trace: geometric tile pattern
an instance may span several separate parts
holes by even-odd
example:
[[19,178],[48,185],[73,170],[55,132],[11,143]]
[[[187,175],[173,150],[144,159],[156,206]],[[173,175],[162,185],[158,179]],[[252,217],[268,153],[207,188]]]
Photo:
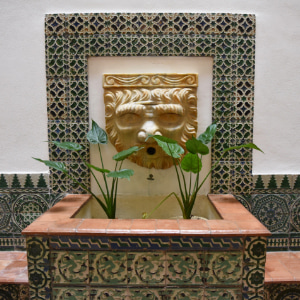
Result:
[[300,299],[300,288],[299,284],[269,284],[271,285],[266,285],[265,290],[265,300],[280,299],[286,300],[293,299]]
[[[255,16],[250,14],[208,13],[93,13],[75,14],[48,14],[45,18],[47,99],[48,117],[48,141],[75,141],[85,144],[85,149],[81,154],[85,160],[89,161],[89,146],[84,138],[89,128],[89,115],[87,65],[87,56],[174,56],[213,57],[213,96],[212,103],[213,120],[219,124],[220,130],[212,144],[212,163],[216,162],[220,149],[252,141],[253,135],[255,36]],[[232,193],[239,194],[252,193],[252,152],[241,149],[231,153],[223,160],[219,168],[213,172],[212,192],[217,193]],[[89,185],[89,171],[82,165],[80,157],[75,157],[68,151],[59,149],[49,142],[49,155],[52,160],[65,162],[68,168],[75,170],[76,176]],[[68,178],[59,172],[52,170],[50,177],[50,188],[54,193],[81,192],[77,186],[73,186]]]
[[266,253],[266,249],[267,243],[266,238],[258,237],[247,237],[245,243],[244,261],[243,278],[243,295],[245,299],[263,299],[264,291],[264,277],[265,269]]
[[[247,296],[259,298],[263,293],[264,272],[260,271],[264,268],[266,252],[266,239],[257,237],[225,237],[216,238],[190,237],[189,242],[185,237],[177,236],[152,237],[148,236],[127,236],[128,247],[123,247],[126,243],[123,237],[110,236],[96,237],[88,236],[50,237],[28,236],[27,243],[30,294],[35,299],[67,299],[71,297],[75,299],[234,299],[251,299]],[[130,248],[133,242],[137,244],[136,248]],[[115,244],[124,245],[116,250]],[[84,245],[81,249],[73,245]],[[101,249],[100,245],[107,245]]]
[[38,217],[59,201],[65,195],[58,195],[46,193],[12,193],[0,193],[0,247],[1,251],[16,250],[20,250],[25,248],[25,240],[21,235],[21,231],[30,224]]
[[255,194],[251,196],[251,213],[272,232],[272,236],[268,238],[268,251],[300,250],[300,194]]
[[0,299],[9,300],[29,300],[28,287],[27,285],[20,284],[0,284]]
[[0,174],[0,192],[19,192],[17,193],[24,192],[36,192],[34,193],[43,192],[48,192],[49,188],[49,175],[46,173],[42,173],[40,174]]
[[76,250],[89,249],[101,251],[114,250],[141,250],[145,249],[154,250],[165,250],[169,251],[180,250],[191,250],[189,249],[206,251],[211,250],[227,250],[225,251],[237,250],[241,251],[243,248],[243,239],[239,237],[213,237],[209,238],[201,237],[163,236],[159,237],[159,236],[152,237],[142,236],[101,236],[89,237],[81,236],[80,239],[76,236],[51,236],[49,240],[50,249],[63,250]]
[[254,193],[261,193],[265,194],[269,193],[274,194],[298,193],[300,190],[300,175],[254,175],[253,177],[253,181]]

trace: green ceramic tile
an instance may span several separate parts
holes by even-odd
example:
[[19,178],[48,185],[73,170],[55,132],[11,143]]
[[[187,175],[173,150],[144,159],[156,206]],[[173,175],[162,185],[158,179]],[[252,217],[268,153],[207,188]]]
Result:
[[92,252],[89,254],[90,274],[90,279],[91,285],[97,284],[98,285],[126,285],[128,281],[127,268],[127,254],[124,252]]
[[241,292],[239,289],[221,288],[207,288],[209,289],[205,289],[204,295],[204,299],[217,300],[236,300],[241,299],[242,295],[241,296]]
[[243,259],[242,252],[212,252],[204,255],[202,258],[205,263],[201,272],[200,272],[202,277],[206,284],[211,285],[237,285],[241,284],[242,278],[242,273],[243,269],[242,264]]
[[203,284],[200,277],[199,271],[202,266],[196,252],[187,252],[181,253],[175,252],[171,252],[166,254],[167,266],[167,285],[189,285],[194,284],[201,285]]
[[165,256],[164,252],[156,251],[154,252],[132,252],[128,253],[128,269],[129,285],[164,285],[166,276],[166,263]]
[[73,299],[80,300],[84,300],[89,299],[89,290],[83,287],[79,288],[71,287],[54,287],[52,291],[52,299],[58,300]]
[[88,256],[87,252],[73,251],[52,251],[51,253],[52,275],[52,279],[54,284],[62,283],[71,285],[86,284],[89,282],[89,267]]

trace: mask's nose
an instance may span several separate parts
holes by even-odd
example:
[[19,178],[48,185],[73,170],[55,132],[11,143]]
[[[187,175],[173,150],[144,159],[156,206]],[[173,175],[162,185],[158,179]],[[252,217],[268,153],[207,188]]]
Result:
[[152,143],[155,141],[151,138],[148,138],[146,142],[146,139],[150,133],[150,135],[162,135],[160,131],[159,132],[159,128],[154,121],[151,121],[149,120],[145,122],[138,133],[137,137],[139,142],[145,143],[143,142]]

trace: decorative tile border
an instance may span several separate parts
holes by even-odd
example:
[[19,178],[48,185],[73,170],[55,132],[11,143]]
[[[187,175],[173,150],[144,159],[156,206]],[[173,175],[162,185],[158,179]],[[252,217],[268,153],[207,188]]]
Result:
[[37,193],[42,192],[49,192],[49,173],[41,173],[39,174],[0,174],[0,193],[6,193],[11,192],[15,193],[26,192],[33,192]]
[[[177,247],[172,249],[172,242],[167,249],[164,245],[159,249],[145,247],[144,243],[135,249],[127,248],[116,249],[108,242],[109,247],[104,249],[94,247],[94,242],[87,245],[87,241],[94,237],[75,236],[71,237],[50,237],[28,236],[27,241],[28,265],[31,297],[42,299],[61,299],[71,295],[78,299],[105,297],[111,296],[115,299],[120,296],[142,297],[143,298],[169,296],[174,298],[186,296],[190,299],[197,299],[204,296],[210,299],[227,296],[231,299],[248,299],[249,296],[260,299],[263,294],[264,270],[266,251],[266,238],[255,237],[235,238],[231,243],[229,238],[197,238],[201,245],[207,245],[202,249],[190,243],[190,248],[182,242],[183,248]],[[157,244],[158,237],[143,236],[139,237],[131,236],[127,240],[139,239],[151,245]],[[103,242],[120,240],[124,244],[123,237],[106,236],[97,238]],[[208,245],[214,245],[218,242],[225,247],[211,248]],[[72,247],[76,245],[85,245],[82,249]],[[238,242],[240,249],[231,249]],[[175,238],[166,236],[162,239],[170,239]]]
[[300,175],[254,175],[253,178],[253,183],[254,193],[260,193],[265,194],[269,193],[274,194],[283,194],[298,193],[300,190]]
[[[56,140],[64,140],[85,142],[84,138],[89,127],[88,104],[87,56],[209,56],[214,58],[213,75],[213,121],[220,123],[221,131],[212,144],[212,160],[215,161],[218,155],[219,148],[236,145],[242,142],[251,142],[253,137],[254,73],[255,49],[255,15],[227,14],[160,13],[92,13],[90,14],[64,14],[46,15],[45,22],[46,62],[49,142]],[[249,193],[252,189],[252,152],[241,150],[231,154],[213,174],[212,191],[216,193],[234,192],[240,194]],[[67,151],[60,151],[50,143],[49,149],[50,159],[67,162],[69,168],[74,168],[81,179],[89,183],[89,173],[83,167],[78,157],[74,157]],[[58,172],[52,171],[50,178],[50,185],[53,192],[80,191],[77,187],[73,187],[67,178]],[[82,156],[89,160],[88,144]]]
[[272,232],[272,236],[268,238],[268,251],[275,251],[300,250],[300,216],[299,212],[300,208],[300,194],[255,194],[251,196],[252,197],[247,199],[251,204],[251,208],[250,212],[263,224]]
[[243,244],[243,240],[238,237],[222,237],[208,238],[200,237],[164,236],[160,237],[158,236],[152,237],[140,236],[134,236],[130,237],[124,236],[93,236],[95,237],[87,236],[81,236],[80,239],[76,236],[56,236],[50,238],[50,244],[51,249],[68,249],[72,250],[89,249],[102,251],[113,250],[141,250],[145,249],[154,250],[179,250],[177,249],[186,250],[218,250],[222,249],[231,250],[242,250]]

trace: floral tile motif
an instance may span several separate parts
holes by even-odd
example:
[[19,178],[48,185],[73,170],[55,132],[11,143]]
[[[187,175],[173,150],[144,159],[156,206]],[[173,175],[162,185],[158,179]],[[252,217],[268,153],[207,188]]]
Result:
[[71,251],[73,252],[51,251],[52,276],[53,284],[68,283],[66,284],[73,285],[84,284],[88,283],[89,277],[88,255],[87,252],[83,252],[77,251],[79,252]]
[[54,286],[52,295],[53,295],[51,299],[60,300],[69,299],[84,300],[89,299],[89,290],[88,290],[85,288],[65,287],[55,287]]
[[130,253],[128,255],[128,270],[129,284],[140,285],[165,285],[166,273],[166,268],[165,253],[157,251],[156,252]]
[[90,276],[89,274],[91,284],[106,285],[118,285],[127,284],[128,280],[127,269],[127,254],[121,252],[117,253],[111,252],[92,252],[89,256],[90,272]]
[[199,270],[205,267],[201,267],[201,261],[195,252],[186,252],[182,253],[174,252],[168,252],[166,256],[167,267],[167,285],[186,285],[195,284],[200,285],[204,283],[202,283]]
[[49,265],[50,263],[50,259],[49,255],[50,255],[49,249],[48,240],[47,238],[37,237],[29,237],[31,238],[27,238],[26,244],[27,256],[28,264],[31,265]]
[[241,299],[241,291],[238,289],[231,289],[225,288],[227,289],[221,288],[215,288],[213,289],[205,289],[204,294],[204,299],[217,300],[236,300]]
[[266,238],[260,237],[247,237],[245,243],[244,263],[243,270],[243,284],[242,291],[243,295],[247,300],[247,295],[251,295],[251,299],[261,299],[264,289],[264,280],[266,253],[266,247],[267,245]]
[[0,284],[0,299],[22,300],[27,300],[29,299],[28,290],[28,286],[15,284]]
[[242,275],[242,262],[243,258],[242,256],[242,252],[212,252],[205,255],[201,255],[204,265],[202,268],[202,277],[205,283],[209,285],[238,285],[241,283]]
[[90,299],[93,300],[104,299],[108,299],[123,300],[128,299],[128,294],[127,289],[121,288],[111,287],[113,288],[91,288],[90,293]]
[[49,266],[43,265],[28,265],[29,283],[29,293],[31,298],[36,299],[46,299],[50,298],[51,292],[50,285],[51,287],[51,280],[49,272]]
[[254,195],[252,198],[252,204],[253,202],[252,211],[253,215],[257,217],[271,232],[278,232],[287,233],[289,229],[289,219],[290,211],[289,207],[291,204],[291,199],[286,195]]

